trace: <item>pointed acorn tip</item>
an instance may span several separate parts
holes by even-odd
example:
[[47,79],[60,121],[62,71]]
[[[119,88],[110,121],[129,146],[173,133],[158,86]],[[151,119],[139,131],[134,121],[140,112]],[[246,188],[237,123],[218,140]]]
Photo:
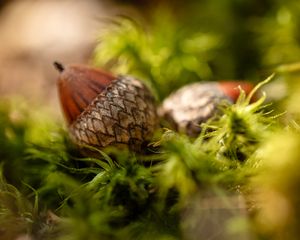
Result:
[[64,67],[63,64],[60,63],[56,61],[53,63],[55,68],[60,72],[63,72],[64,71]]

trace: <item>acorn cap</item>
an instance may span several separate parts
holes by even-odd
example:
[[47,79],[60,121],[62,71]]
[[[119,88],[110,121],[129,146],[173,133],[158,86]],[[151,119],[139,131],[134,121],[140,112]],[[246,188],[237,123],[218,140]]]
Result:
[[182,132],[194,137],[200,133],[201,129],[200,125],[219,113],[219,105],[223,102],[234,103],[238,98],[240,92],[239,85],[247,94],[252,90],[253,86],[249,83],[241,82],[228,81],[226,82],[198,82],[187,85],[177,90],[164,100],[159,110],[159,115],[165,119],[175,130]]

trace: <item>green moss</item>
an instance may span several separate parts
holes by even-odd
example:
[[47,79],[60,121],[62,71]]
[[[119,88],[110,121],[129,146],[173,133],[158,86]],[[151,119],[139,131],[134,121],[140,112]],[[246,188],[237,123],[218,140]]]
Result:
[[[56,121],[53,116],[40,107],[31,110],[28,102],[11,100],[0,100],[0,161],[2,168],[0,183],[0,235],[10,239],[27,234],[39,239],[189,239],[208,238],[219,229],[222,239],[241,239],[238,234],[255,239],[290,239],[297,238],[299,208],[298,177],[299,114],[298,103],[299,98],[298,69],[295,64],[276,67],[277,77],[287,84],[287,100],[280,102],[281,109],[264,105],[265,95],[250,103],[251,96],[246,97],[243,90],[236,104],[220,106],[221,116],[203,125],[201,134],[195,140],[167,129],[158,132],[154,143],[142,154],[116,149],[98,149],[98,157],[84,157],[70,141],[62,123]],[[147,23],[121,18],[102,35],[94,56],[94,63],[111,69],[119,73],[129,73],[145,80],[161,101],[172,91],[189,82],[215,79],[219,77],[255,76],[259,63],[274,64],[294,60],[299,47],[297,41],[297,14],[292,14],[296,1],[291,1],[285,8],[276,2],[268,15],[263,15],[271,4],[267,1],[244,5],[242,1],[223,2],[211,1],[188,1],[178,16],[167,8],[160,8],[150,16]],[[288,112],[277,118],[268,113],[269,109]],[[254,21],[264,24],[256,24],[257,29],[249,29],[248,23]],[[252,14],[245,6],[258,10]],[[254,43],[247,37],[256,36]],[[261,82],[258,87],[270,80]],[[248,52],[252,57],[250,62]]]

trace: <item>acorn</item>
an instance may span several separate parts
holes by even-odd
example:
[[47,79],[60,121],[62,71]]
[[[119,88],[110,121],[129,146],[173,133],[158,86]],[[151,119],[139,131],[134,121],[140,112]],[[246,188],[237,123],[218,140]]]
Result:
[[97,69],[82,65],[69,65],[65,67],[61,64],[56,62],[54,64],[60,73],[57,83],[58,90],[61,106],[67,123],[70,136],[74,143],[79,146],[92,146],[100,149],[109,146],[125,146],[135,150],[139,150],[144,142],[150,139],[158,123],[156,111],[155,100],[149,89],[140,81],[135,78],[128,76],[114,76],[113,74]]
[[228,82],[200,82],[187,85],[179,89],[173,93],[163,101],[161,106],[159,109],[159,115],[163,118],[177,131],[185,133],[190,136],[195,137],[201,132],[201,124],[216,116],[219,110],[219,106],[222,102],[233,103],[238,99],[240,93],[239,86],[244,90],[247,95],[254,87],[251,83],[245,82],[226,81]]

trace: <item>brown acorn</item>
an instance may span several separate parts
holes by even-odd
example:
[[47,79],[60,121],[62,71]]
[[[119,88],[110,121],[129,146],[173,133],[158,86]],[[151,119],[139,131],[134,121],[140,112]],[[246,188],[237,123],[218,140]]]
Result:
[[251,83],[245,82],[226,81],[224,82],[208,82],[192,83],[181,88],[165,99],[159,109],[159,115],[168,121],[175,130],[185,133],[193,137],[197,136],[201,130],[200,125],[216,115],[218,112],[220,103],[225,101],[232,103],[236,101],[240,93],[239,86],[248,94],[254,87]]
[[133,77],[125,76],[116,76],[98,69],[92,68],[82,65],[69,65],[65,67],[59,63],[55,62],[54,65],[61,72],[57,82],[60,101],[68,126],[69,132],[72,140],[79,146],[90,145],[98,148],[102,148],[113,145],[116,146],[127,146],[131,149],[138,150],[143,142],[147,141],[153,133],[158,123],[154,98],[148,88],[141,82]]

